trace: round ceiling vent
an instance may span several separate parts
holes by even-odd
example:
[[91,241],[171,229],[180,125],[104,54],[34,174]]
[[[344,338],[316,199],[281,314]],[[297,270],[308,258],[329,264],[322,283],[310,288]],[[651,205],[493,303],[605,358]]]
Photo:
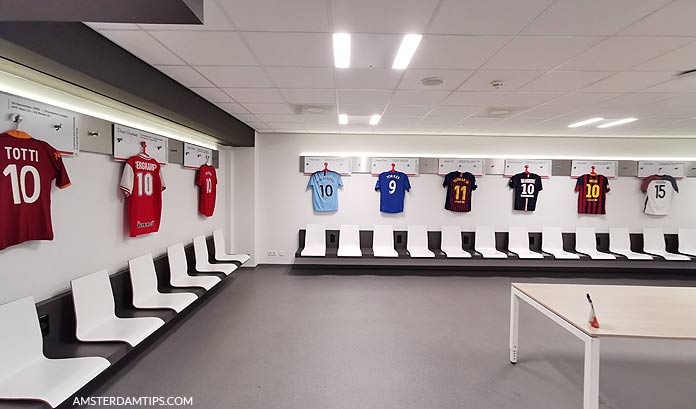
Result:
[[421,83],[425,86],[437,86],[441,85],[445,82],[442,78],[438,77],[429,77],[421,80]]

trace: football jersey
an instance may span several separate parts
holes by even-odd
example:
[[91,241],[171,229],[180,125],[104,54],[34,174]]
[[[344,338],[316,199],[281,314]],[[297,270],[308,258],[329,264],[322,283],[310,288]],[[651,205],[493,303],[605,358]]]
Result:
[[311,175],[307,188],[312,188],[313,209],[318,212],[329,212],[338,210],[338,189],[343,186],[341,175],[333,171],[317,171]]
[[675,192],[679,193],[676,179],[668,175],[653,175],[644,179],[640,189],[646,194],[644,209],[644,213],[650,215],[668,215],[670,209],[673,197]]
[[577,178],[575,190],[578,194],[578,213],[583,214],[606,214],[606,193],[610,191],[608,180],[604,175],[594,174],[585,174]]
[[139,154],[128,159],[125,165],[120,185],[120,189],[124,192],[127,198],[130,232],[131,237],[159,231],[162,205],[162,192],[165,186],[161,171],[161,165],[155,159],[143,154]]
[[380,211],[384,213],[398,213],[403,212],[404,204],[405,192],[411,189],[410,183],[407,175],[401,172],[394,172],[388,171],[380,174],[376,183],[375,190],[380,192]]
[[533,173],[526,173],[522,172],[511,177],[509,181],[508,186],[513,189],[513,206],[514,210],[529,211],[534,211],[538,197],[539,192],[543,189],[541,176]]
[[0,135],[0,250],[29,240],[52,240],[54,236],[51,217],[51,186],[54,179],[57,187],[63,189],[71,184],[59,152],[46,142],[34,139],[23,131],[10,131]]
[[196,184],[199,188],[199,213],[207,217],[211,217],[214,212],[216,201],[216,191],[217,179],[215,167],[205,164],[197,170]]
[[469,172],[460,173],[462,172],[453,171],[447,174],[444,179],[443,185],[447,190],[445,204],[445,209],[456,212],[467,212],[471,211],[471,202],[472,192],[477,188],[475,176]]

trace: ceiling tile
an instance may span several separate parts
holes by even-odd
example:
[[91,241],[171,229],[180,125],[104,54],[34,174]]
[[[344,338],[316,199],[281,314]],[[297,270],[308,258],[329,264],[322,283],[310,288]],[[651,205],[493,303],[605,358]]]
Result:
[[693,41],[693,39],[682,37],[614,37],[603,41],[564,64],[560,67],[565,70],[592,70],[621,71],[649,60],[669,51],[685,45]]
[[277,89],[271,88],[225,88],[222,90],[236,101],[242,103],[248,102],[255,103],[284,103],[285,101],[283,97]]
[[325,104],[327,103],[336,104],[336,91],[332,89],[281,89],[280,91],[288,102],[294,104]]
[[563,95],[559,93],[545,92],[544,93],[516,92],[503,97],[495,102],[495,106],[508,107],[534,107],[546,103]]
[[416,116],[394,115],[388,114],[383,116],[378,126],[381,128],[388,128],[407,129],[417,123],[421,116]]
[[352,34],[351,39],[351,60],[350,64],[351,68],[391,68],[394,59],[403,38],[403,35],[385,34]]
[[250,112],[254,114],[294,114],[293,110],[288,104],[282,103],[243,103],[242,105]]
[[599,82],[584,88],[582,92],[630,92],[637,91],[668,80],[673,77],[671,73],[661,72],[621,72]]
[[385,115],[415,116],[419,116],[421,117],[427,114],[432,108],[432,107],[425,105],[406,105],[396,104],[390,103],[386,111]]
[[269,124],[272,128],[274,130],[277,132],[294,131],[305,131],[307,130],[304,124],[302,123],[271,123],[273,124]]
[[305,89],[318,88],[334,88],[334,84],[333,69],[329,68],[307,67],[267,67],[268,73],[278,88],[301,88]]
[[[407,69],[399,85],[398,89],[427,90],[452,90],[456,89],[468,78],[475,72],[472,70],[457,70],[415,69]],[[433,86],[426,86],[421,83],[422,79],[436,77],[440,78],[445,81],[441,85]]]
[[242,34],[261,64],[267,66],[324,67],[333,67],[332,38],[330,34],[324,33],[293,33],[261,32],[247,32]]
[[451,118],[459,120],[464,118],[481,110],[483,108],[479,106],[446,106],[442,105],[434,108],[428,115],[429,118]]
[[190,65],[257,65],[256,61],[238,34],[234,32],[176,31],[150,31],[151,34]]
[[426,35],[422,40],[410,64],[411,68],[459,69],[477,69],[487,60],[509,41],[510,37],[490,36],[470,37],[472,36]]
[[429,26],[428,33],[435,34],[517,34],[538,15],[555,0],[530,0],[520,1],[498,0],[488,0],[484,2],[479,0],[443,0],[439,9]]
[[692,93],[696,92],[696,76],[691,75],[683,78],[675,79],[650,87],[643,90],[640,92],[675,93]]
[[333,27],[335,32],[374,33],[423,33],[438,2],[437,0],[393,0],[376,3],[372,0],[331,0]]
[[300,115],[302,122],[308,125],[332,125],[337,124],[338,119],[335,114],[329,115],[316,115]]
[[[460,91],[485,91],[508,92],[516,90],[525,84],[542,75],[545,71],[537,70],[479,70],[458,89]],[[497,90],[492,87],[491,83],[498,80],[503,82],[503,86]]]
[[99,33],[140,59],[152,65],[184,65],[183,61],[161,44],[159,43],[144,31],[117,30],[109,31],[103,30]]
[[478,118],[472,117],[464,119],[455,125],[455,128],[462,130],[468,130],[466,129],[476,130],[488,128],[493,126],[501,122],[501,119],[497,118]]
[[522,32],[526,35],[610,35],[619,31],[671,1],[672,0],[613,0],[609,1],[601,0],[558,0],[541,15],[537,18]]
[[517,37],[509,43],[485,64],[484,68],[491,69],[550,69],[554,68],[598,42],[602,38],[594,37]]
[[375,114],[381,114],[384,110],[384,104],[341,104],[339,108],[339,113],[344,114],[360,116],[369,116]]
[[325,32],[329,30],[326,4],[325,0],[266,0],[262,1],[254,0],[221,0],[221,5],[233,22],[238,30],[243,31],[288,31],[311,32]]
[[233,103],[217,103],[214,105],[216,105],[225,111],[229,113],[234,115],[235,114],[247,113],[249,112],[240,105],[241,104]]
[[195,69],[219,87],[239,87],[243,88],[252,87],[273,87],[273,85],[262,68],[256,67],[241,67],[219,66],[197,66]]
[[492,92],[462,92],[458,91],[453,93],[442,102],[441,105],[452,105],[475,106],[485,106],[493,103],[505,96],[508,93]]
[[[614,108],[642,108],[649,106],[658,102],[666,100],[675,96],[674,94],[664,93],[627,93],[608,100],[603,101],[595,106],[601,107]],[[589,96],[594,94],[585,94]]]
[[337,90],[338,101],[339,105],[348,104],[365,104],[386,105],[392,95],[393,91],[389,90],[341,90]]
[[403,73],[402,71],[389,69],[354,69],[336,69],[335,71],[337,88],[346,89],[394,89],[399,81]]
[[550,118],[558,116],[590,106],[594,106],[602,102],[616,97],[621,94],[601,93],[572,93],[557,99],[552,102],[543,105],[527,112],[522,116],[537,118]]
[[251,123],[260,122],[260,121],[255,115],[247,113],[237,113],[233,116],[240,120],[246,123],[253,122]]
[[620,33],[623,35],[654,35],[658,36],[667,35],[696,36],[696,26],[694,23],[694,17],[696,14],[696,3],[692,0],[677,0],[637,22]]
[[552,71],[529,83],[520,88],[521,91],[530,92],[568,92],[573,91],[608,77],[615,73],[611,72],[575,71]]
[[294,115],[272,114],[256,114],[257,118],[268,124],[273,123],[301,122],[302,120],[301,115]]
[[222,11],[219,5],[213,0],[204,0],[204,24],[139,24],[140,27],[147,30],[183,30],[187,31],[204,30],[234,30],[234,28]]
[[218,88],[190,88],[190,89],[209,101],[214,103],[223,102],[234,102],[234,100],[228,95]]
[[424,105],[429,107],[433,107],[447,97],[450,93],[450,91],[426,91],[404,90],[396,90],[391,100],[391,104],[406,105]]
[[159,70],[171,78],[188,87],[214,87],[214,84],[209,81],[198,72],[189,66],[165,66],[154,66]]
[[633,70],[640,71],[678,71],[678,72],[696,68],[696,43],[691,43],[687,45],[664,54],[633,68]]

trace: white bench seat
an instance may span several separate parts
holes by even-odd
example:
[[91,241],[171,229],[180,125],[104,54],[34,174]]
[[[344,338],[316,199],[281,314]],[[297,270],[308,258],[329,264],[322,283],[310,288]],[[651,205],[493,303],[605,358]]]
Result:
[[193,243],[194,241],[195,268],[197,272],[219,272],[228,275],[232,274],[237,269],[237,265],[226,263],[217,263],[213,264],[209,262],[209,255],[205,236],[201,235],[194,238]]
[[595,229],[590,227],[578,227],[576,230],[576,252],[587,255],[592,259],[605,260],[615,260],[616,258],[614,255],[598,251],[597,246]]
[[563,242],[561,229],[557,227],[542,227],[542,251],[550,254],[557,259],[578,259],[581,257],[577,254],[568,252],[563,249]]
[[477,226],[475,232],[475,243],[474,250],[479,253],[485,258],[495,258],[500,259],[507,258],[508,255],[496,249],[495,232],[492,226]]
[[613,253],[621,255],[625,257],[629,260],[652,260],[653,256],[646,254],[631,251],[629,230],[626,228],[609,228],[609,250]]
[[398,257],[398,253],[394,247],[394,243],[393,226],[389,225],[375,225],[373,228],[373,253],[374,257]]
[[4,330],[0,339],[0,399],[42,400],[55,408],[109,367],[110,363],[106,358],[92,357],[61,359],[48,359],[43,354],[43,341],[33,297],[27,297],[0,306],[0,326]]
[[666,244],[663,231],[661,228],[643,228],[644,249],[643,247],[644,252],[661,257],[669,261],[688,261],[692,259],[685,255],[671,253],[666,251]]
[[151,253],[128,261],[133,292],[133,304],[136,308],[155,309],[170,309],[174,310],[178,313],[182,311],[197,299],[196,295],[192,293],[159,293],[157,287],[157,278],[153,259]]
[[448,258],[471,258],[471,254],[467,251],[463,250],[463,246],[460,226],[442,226],[441,245],[441,249]]
[[510,227],[509,234],[508,248],[510,252],[514,253],[521,259],[543,259],[543,255],[530,249],[528,228],[522,227]]
[[213,232],[214,249],[215,253],[214,256],[215,260],[220,261],[227,261],[238,262],[243,264],[250,260],[250,255],[246,254],[226,254],[226,246],[224,236],[222,229],[218,229]]
[[434,258],[435,254],[428,248],[428,243],[427,226],[423,225],[417,225],[415,226],[408,226],[407,231],[407,250],[411,258]]
[[107,270],[102,270],[71,281],[76,318],[76,335],[79,340],[92,342],[109,341],[125,342],[134,347],[153,333],[165,323],[162,319],[155,317],[127,318],[120,318],[115,315],[115,306],[113,294]]
[[168,247],[167,251],[170,270],[170,284],[174,287],[199,287],[203,288],[207,291],[222,281],[219,277],[213,276],[192,276],[188,274],[188,265],[186,260],[186,256],[183,243],[178,243]]
[[692,256],[696,256],[696,229],[691,229],[683,228],[678,230],[678,237],[679,243],[678,252],[684,254]]
[[325,225],[319,224],[307,224],[305,232],[305,241],[303,250],[301,252],[301,256],[306,257],[326,257],[326,229]]
[[339,244],[337,252],[337,257],[362,257],[362,251],[360,246],[359,227],[356,225],[341,225],[339,228]]

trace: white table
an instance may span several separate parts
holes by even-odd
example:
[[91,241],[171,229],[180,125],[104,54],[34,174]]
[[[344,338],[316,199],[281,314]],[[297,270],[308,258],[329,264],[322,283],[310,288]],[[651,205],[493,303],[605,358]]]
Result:
[[[510,361],[516,364],[518,356],[519,300],[524,301],[582,340],[585,345],[584,372],[584,409],[599,409],[599,374],[600,338],[607,337],[694,340],[696,336],[696,287],[672,287],[548,284],[512,283],[511,288],[510,346]],[[590,308],[586,296],[587,292],[592,296],[600,326],[597,330],[589,326]]]

